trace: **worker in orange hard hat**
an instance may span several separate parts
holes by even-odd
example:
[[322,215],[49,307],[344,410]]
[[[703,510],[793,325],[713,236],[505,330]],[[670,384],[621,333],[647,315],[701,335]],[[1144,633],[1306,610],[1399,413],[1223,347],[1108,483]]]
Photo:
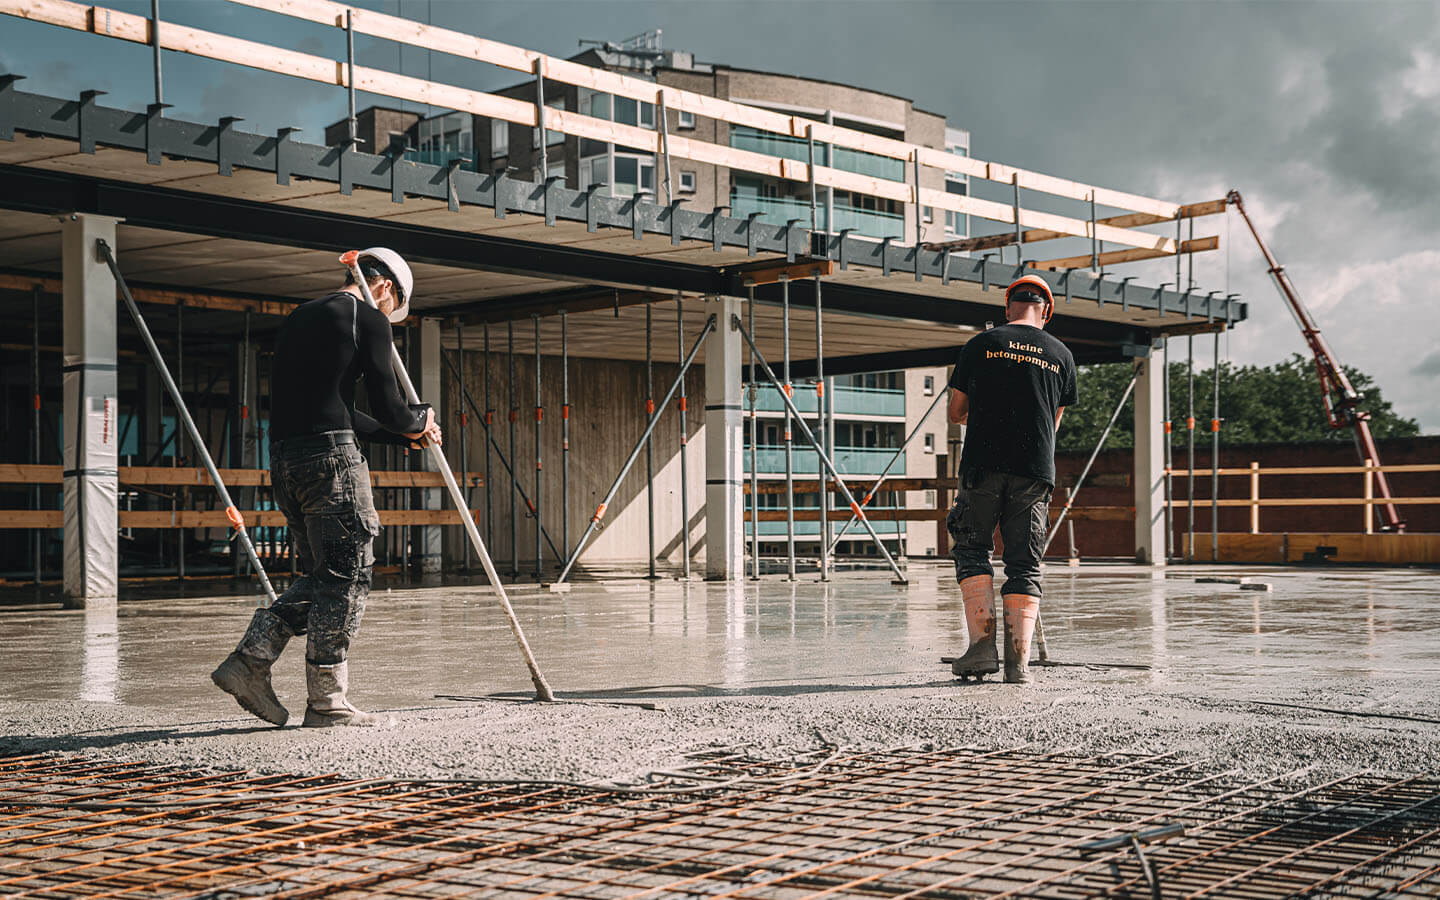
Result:
[[[413,292],[413,277],[405,260],[389,248],[372,248],[359,253],[359,270],[379,308],[368,305],[351,273],[341,289],[298,306],[282,322],[274,349],[271,406],[271,487],[296,543],[302,573],[270,608],[257,610],[238,646],[212,674],[212,681],[252,714],[276,725],[286,724],[288,713],[273,691],[270,670],[291,637],[305,635],[307,701],[303,726],[374,725],[376,718],[349,703],[348,648],[358,629],[370,588],[374,538],[380,532],[366,460],[356,445],[357,437],[368,441],[420,447],[443,438],[429,404],[408,405],[392,369],[393,339],[391,325],[405,319]],[[371,414],[355,409],[354,390],[363,377]]]
[[1003,542],[1006,579],[1001,591],[1006,635],[1004,647],[1005,681],[1021,683],[1029,681],[1028,659],[1041,596],[1040,558],[1046,538],[1049,506],[1055,480],[1054,440],[1064,408],[1078,401],[1074,358],[1066,346],[1043,329],[1054,311],[1054,296],[1047,282],[1036,274],[1016,279],[1005,291],[1006,324],[977,335],[963,346],[950,380],[949,422],[967,425],[962,453],[957,494],[946,520],[970,638],[966,653],[952,662],[952,673],[967,680],[998,671],[992,565],[993,533],[998,524]]

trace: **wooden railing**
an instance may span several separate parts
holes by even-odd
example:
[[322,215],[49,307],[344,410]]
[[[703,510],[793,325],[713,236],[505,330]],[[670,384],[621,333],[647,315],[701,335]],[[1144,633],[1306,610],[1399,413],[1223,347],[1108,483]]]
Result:
[[[1225,211],[1224,200],[1185,205],[1099,187],[671,87],[420,22],[325,0],[228,0],[233,3],[485,63],[533,76],[655,104],[659,109],[684,112],[795,138],[843,147],[907,162],[907,181],[895,181],[741,149],[585,115],[578,112],[408,76],[162,21],[158,25],[160,48],[308,80],[411,101],[688,160],[966,214],[1032,231],[1013,238],[1029,242],[1078,236],[1131,248],[1134,259],[1211,249],[1217,240],[1183,246],[1173,238],[1136,230],[1142,226]],[[0,0],[0,14],[142,44],[153,41],[150,18],[110,8],[57,0]],[[962,174],[1012,187],[1017,201],[1007,204],[920,186],[921,168]],[[1126,215],[1080,219],[1022,207],[1020,188],[1102,207],[1130,210]]]
[[[1380,466],[1367,459],[1363,465],[1344,466],[1263,467],[1253,460],[1247,468],[1222,467],[1217,470],[1197,469],[1192,472],[1198,478],[1207,478],[1214,474],[1224,477],[1248,477],[1250,489],[1248,498],[1213,499],[1171,499],[1170,504],[1172,508],[1248,507],[1250,511],[1249,534],[1261,534],[1260,511],[1263,507],[1298,507],[1363,506],[1364,533],[1370,534],[1374,531],[1372,510],[1374,506],[1392,502],[1399,506],[1440,504],[1440,496],[1395,497],[1390,499],[1376,499],[1374,492],[1374,474],[1440,472],[1440,464],[1409,464]],[[1362,476],[1362,497],[1262,497],[1260,476],[1331,476],[1349,474]],[[1170,472],[1176,478],[1187,477],[1193,470],[1180,469]]]

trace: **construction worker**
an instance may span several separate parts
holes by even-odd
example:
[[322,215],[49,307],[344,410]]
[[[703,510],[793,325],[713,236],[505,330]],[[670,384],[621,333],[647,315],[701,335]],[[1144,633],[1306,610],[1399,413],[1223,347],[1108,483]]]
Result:
[[952,672],[961,678],[979,678],[998,670],[991,556],[996,525],[1001,531],[1006,578],[1002,591],[1006,639],[1004,647],[1005,682],[1029,682],[1028,659],[1041,596],[1040,560],[1047,535],[1049,505],[1055,482],[1054,450],[1056,432],[1065,407],[1077,402],[1077,376],[1072,354],[1061,342],[1043,330],[1054,310],[1054,296],[1044,279],[1030,274],[1014,281],[1005,292],[1006,324],[977,335],[963,346],[950,380],[949,422],[967,425],[956,498],[946,517],[958,582],[961,587],[970,642],[965,654],[952,662]]
[[[375,724],[375,717],[358,710],[348,702],[348,649],[358,629],[371,584],[372,543],[379,530],[367,463],[355,445],[357,435],[371,441],[420,447],[443,438],[431,407],[406,403],[392,368],[392,323],[404,321],[413,292],[413,275],[402,257],[385,247],[361,252],[358,265],[380,309],[368,306],[351,274],[342,289],[298,306],[282,323],[274,348],[271,405],[271,483],[276,503],[285,516],[299,554],[300,576],[269,609],[257,610],[238,646],[211,675],[215,684],[233,696],[243,708],[267,722],[284,725],[289,716],[272,689],[270,669],[292,636],[306,635],[306,727]],[[355,382],[364,377],[371,416],[354,408]]]

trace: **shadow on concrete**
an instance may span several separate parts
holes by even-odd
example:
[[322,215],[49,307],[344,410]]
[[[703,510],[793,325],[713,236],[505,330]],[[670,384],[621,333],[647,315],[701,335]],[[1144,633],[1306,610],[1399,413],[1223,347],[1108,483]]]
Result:
[[163,741],[171,742],[278,731],[284,726],[238,723],[232,727],[219,727],[196,731],[186,730],[197,725],[214,724],[208,721],[130,731],[77,733],[69,735],[14,735],[0,739],[0,756],[15,755],[34,752],[59,753],[147,744]]

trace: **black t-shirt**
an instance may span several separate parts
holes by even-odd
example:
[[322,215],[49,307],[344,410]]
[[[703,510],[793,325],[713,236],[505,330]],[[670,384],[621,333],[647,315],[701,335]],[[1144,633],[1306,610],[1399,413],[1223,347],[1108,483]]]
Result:
[[[392,366],[393,335],[389,322],[381,312],[342,290],[302,304],[285,317],[276,340],[271,395],[271,438],[278,440],[330,431],[352,429],[361,436],[385,443],[409,443],[400,434],[420,432],[424,426],[426,405],[410,406],[401,393]],[[372,417],[354,409],[355,384],[364,376]]]
[[969,395],[968,425],[961,460],[962,471],[986,470],[1026,476],[1054,485],[1055,416],[1060,408],[1078,403],[1076,370],[1071,352],[1057,339],[1034,326],[1010,323],[978,335],[964,345],[948,385]]

